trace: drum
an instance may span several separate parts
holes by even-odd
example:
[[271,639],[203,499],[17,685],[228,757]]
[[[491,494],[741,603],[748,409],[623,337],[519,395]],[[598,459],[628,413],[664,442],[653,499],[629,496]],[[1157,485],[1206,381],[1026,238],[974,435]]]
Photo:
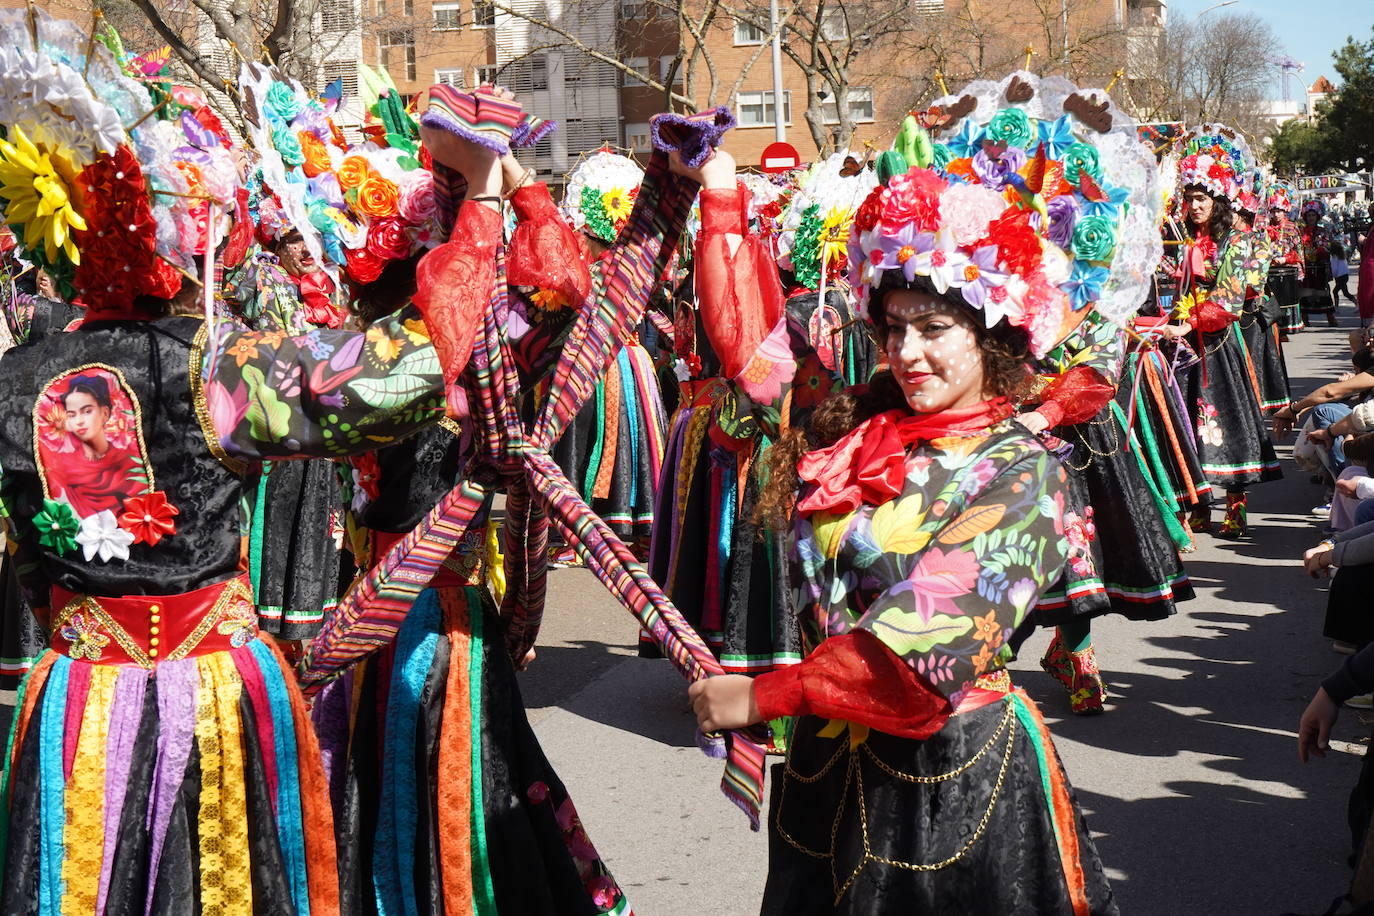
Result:
[[1297,267],[1289,265],[1272,266],[1269,272],[1266,285],[1268,293],[1272,296],[1277,305],[1282,307],[1296,304],[1300,299],[1299,288],[1298,271]]

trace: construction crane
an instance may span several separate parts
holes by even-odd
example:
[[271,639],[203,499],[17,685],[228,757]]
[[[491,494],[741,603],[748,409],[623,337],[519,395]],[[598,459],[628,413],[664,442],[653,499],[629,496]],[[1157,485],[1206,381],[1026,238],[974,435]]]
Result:
[[1270,63],[1280,69],[1284,101],[1290,101],[1290,74],[1303,72],[1305,68],[1304,63],[1285,55],[1270,59]]

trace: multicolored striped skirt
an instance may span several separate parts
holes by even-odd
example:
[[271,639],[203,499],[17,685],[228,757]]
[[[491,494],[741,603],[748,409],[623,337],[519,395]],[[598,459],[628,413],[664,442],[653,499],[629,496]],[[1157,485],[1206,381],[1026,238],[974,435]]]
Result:
[[1,911],[6,914],[126,914],[151,912],[337,914],[339,906],[333,823],[317,742],[292,673],[279,652],[260,635],[225,649],[209,638],[186,657],[152,664],[109,664],[47,650],[21,685],[0,794]]
[[392,645],[351,669],[320,692],[314,707],[339,833],[344,910],[395,916],[466,913],[488,916],[631,914],[629,903],[595,850],[567,792],[542,751],[528,723],[493,605],[484,587],[429,588],[417,599]]

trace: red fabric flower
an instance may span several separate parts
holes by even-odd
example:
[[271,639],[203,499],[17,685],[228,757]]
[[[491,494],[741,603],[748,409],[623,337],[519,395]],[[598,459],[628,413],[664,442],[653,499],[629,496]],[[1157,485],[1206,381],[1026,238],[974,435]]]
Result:
[[380,494],[379,482],[380,478],[380,469],[375,453],[369,452],[349,459],[357,474],[357,483],[370,500],[376,500]]
[[874,188],[858,209],[854,219],[854,225],[860,231],[869,231],[877,225],[882,211],[882,196],[884,188],[879,186]]
[[986,238],[977,244],[991,244],[997,247],[999,261],[1011,272],[1024,278],[1040,270],[1043,258],[1043,251],[1039,236],[1030,225],[1030,211],[1016,210],[1008,212],[990,224]]
[[127,498],[124,502],[119,522],[121,528],[133,535],[135,543],[146,543],[153,547],[165,536],[175,534],[176,529],[173,517],[179,514],[179,510],[168,502],[163,491],[155,491]]
[[362,284],[372,283],[379,277],[386,264],[385,260],[372,252],[370,248],[345,249],[348,275],[355,281]]
[[408,256],[411,246],[411,240],[406,231],[404,223],[397,217],[386,217],[372,221],[367,238],[367,250],[380,259],[400,259]]
[[931,170],[915,168],[902,175],[893,177],[887,186],[881,214],[881,223],[886,232],[893,233],[912,222],[918,230],[928,232],[934,231],[940,226],[940,195],[948,184]]

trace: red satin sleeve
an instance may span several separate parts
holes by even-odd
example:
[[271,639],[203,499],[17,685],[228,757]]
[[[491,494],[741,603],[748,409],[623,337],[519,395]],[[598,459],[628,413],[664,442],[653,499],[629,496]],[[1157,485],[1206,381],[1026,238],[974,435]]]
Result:
[[[695,247],[695,291],[705,332],[721,361],[723,378],[734,378],[742,372],[759,346],[783,316],[784,299],[774,260],[760,237],[748,233],[747,224],[748,191],[740,184],[733,190],[705,189],[700,192],[701,228]],[[732,255],[729,242],[731,234],[743,239]]]
[[1209,333],[1224,329],[1240,317],[1229,311],[1223,306],[1215,302],[1208,300],[1196,305],[1188,317],[1188,323],[1196,330]]
[[552,201],[546,183],[535,183],[518,189],[511,197],[517,224],[507,250],[507,279],[511,285],[538,288],[555,291],[571,306],[580,307],[591,291],[591,279],[583,247]]
[[483,312],[487,306],[496,280],[496,252],[501,232],[501,217],[496,211],[479,203],[468,201],[461,204],[448,242],[426,254],[417,266],[417,290],[414,300],[421,311],[440,360],[446,382],[452,384],[462,372],[470,357]]
[[884,733],[923,740],[942,728],[952,711],[946,698],[923,683],[917,674],[884,644],[867,631],[855,631],[827,639],[802,662],[755,678],[753,685],[755,701],[765,720],[791,715],[810,715],[862,724]]
[[1093,418],[1114,397],[1115,389],[1098,371],[1090,367],[1080,366],[1068,370],[1056,378],[1043,392],[1041,405],[1035,411],[1045,418],[1051,427],[1081,423]]

